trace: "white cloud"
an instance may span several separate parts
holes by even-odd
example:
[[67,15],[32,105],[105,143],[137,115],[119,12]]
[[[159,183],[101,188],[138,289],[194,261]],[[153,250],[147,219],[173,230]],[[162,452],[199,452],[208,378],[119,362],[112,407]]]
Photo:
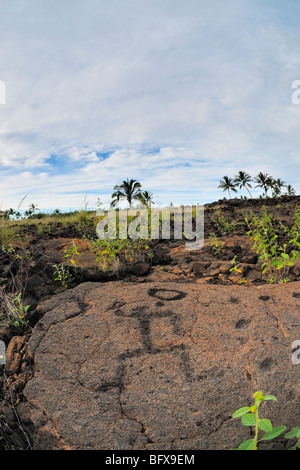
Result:
[[[21,172],[29,170],[32,174],[31,181],[25,178],[20,189],[40,198],[45,207],[61,205],[69,207],[71,195],[74,203],[87,191],[110,192],[114,185],[127,177],[139,179],[151,190],[171,198],[172,188],[181,188],[182,196],[192,190],[196,201],[224,196],[216,188],[219,177],[243,169],[254,174],[262,169],[291,183],[300,191],[298,150],[300,143],[300,107],[291,103],[291,83],[300,78],[299,31],[294,21],[295,12],[277,2],[267,2],[236,0],[206,2],[198,0],[168,0],[161,2],[154,0],[94,0],[65,2],[32,0],[16,0],[3,4],[0,40],[3,45],[0,52],[0,79],[6,82],[8,104],[0,106],[0,174],[2,178],[1,193],[15,199],[20,195],[17,181],[23,178]],[[35,175],[47,172],[47,185]]]

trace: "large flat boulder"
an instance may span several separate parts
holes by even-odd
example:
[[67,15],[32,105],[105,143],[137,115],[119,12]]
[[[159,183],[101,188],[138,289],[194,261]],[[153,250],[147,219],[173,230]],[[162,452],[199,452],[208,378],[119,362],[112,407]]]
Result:
[[[130,282],[84,283],[73,289],[57,295],[39,306],[42,318],[35,327],[29,341],[27,354],[33,362],[34,372],[24,390],[25,401],[18,406],[19,418],[25,423],[34,423],[33,449],[167,449],[231,449],[250,436],[250,429],[230,417],[236,409],[251,403],[252,394],[258,390],[277,396],[278,402],[268,402],[262,405],[262,413],[276,425],[285,425],[289,428],[300,425],[300,391],[299,378],[300,366],[292,363],[292,343],[300,338],[300,283],[257,286],[222,286],[170,281],[158,282],[149,278],[149,282],[137,283]],[[277,439],[275,443],[268,443],[268,447],[284,447],[284,439]]]

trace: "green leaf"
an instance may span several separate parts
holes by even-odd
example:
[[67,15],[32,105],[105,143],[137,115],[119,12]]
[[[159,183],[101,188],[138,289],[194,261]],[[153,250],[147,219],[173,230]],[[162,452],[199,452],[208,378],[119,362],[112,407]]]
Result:
[[277,401],[277,398],[273,395],[267,395],[266,397],[265,395],[265,400],[270,400]]
[[255,439],[250,439],[243,442],[239,445],[238,450],[254,450],[255,445],[256,443]]
[[265,433],[264,437],[263,435],[263,440],[270,440],[275,438],[279,436],[286,428],[286,426],[280,426],[273,428],[272,431]]
[[255,402],[259,404],[260,402],[265,400],[265,396],[261,395],[263,396],[259,396],[255,398]]
[[256,424],[256,416],[254,414],[250,413],[243,415],[241,420],[243,425],[246,426],[255,426]]
[[249,412],[252,409],[249,407],[243,407],[235,411],[233,415],[232,416],[233,418],[237,418],[242,416]]
[[285,438],[288,439],[295,437],[299,437],[300,439],[300,427],[297,427],[293,429],[284,435]]
[[260,419],[259,422],[258,427],[263,431],[268,432],[272,431],[272,425],[270,420],[266,419]]

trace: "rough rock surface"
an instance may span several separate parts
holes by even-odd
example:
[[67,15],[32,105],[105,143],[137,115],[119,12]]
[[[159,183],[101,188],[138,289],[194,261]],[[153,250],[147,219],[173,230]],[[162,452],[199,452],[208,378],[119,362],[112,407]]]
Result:
[[[262,405],[264,416],[271,419],[274,426],[285,424],[288,428],[300,425],[300,391],[299,378],[300,366],[292,363],[292,342],[300,339],[300,283],[290,283],[285,285],[239,286],[227,286],[182,282],[167,273],[154,271],[143,283],[120,281],[102,283],[83,283],[40,304],[39,310],[43,315],[30,336],[26,355],[33,363],[33,372],[24,389],[25,400],[18,405],[18,412],[23,425],[34,430],[31,438],[34,449],[166,449],[231,449],[250,436],[250,429],[230,417],[237,408],[252,403],[251,396],[257,390],[276,395],[278,402],[267,402]],[[278,438],[275,443],[268,443],[266,448],[283,447],[285,440]]]

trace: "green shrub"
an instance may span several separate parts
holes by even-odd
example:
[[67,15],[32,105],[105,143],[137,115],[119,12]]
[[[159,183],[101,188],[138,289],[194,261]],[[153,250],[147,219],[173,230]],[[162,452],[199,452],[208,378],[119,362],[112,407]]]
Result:
[[9,294],[0,286],[0,326],[14,326],[20,332],[26,329],[28,322],[26,318],[28,310],[30,307],[29,305],[25,305],[23,301],[21,292],[13,294]]
[[247,235],[250,236],[254,243],[251,249],[255,250],[262,262],[261,268],[262,274],[266,274],[270,283],[279,282],[289,282],[288,276],[290,268],[300,259],[300,244],[299,240],[300,236],[300,213],[295,213],[295,223],[291,228],[275,220],[267,211],[264,206],[262,217],[251,214],[245,218],[248,229]]

